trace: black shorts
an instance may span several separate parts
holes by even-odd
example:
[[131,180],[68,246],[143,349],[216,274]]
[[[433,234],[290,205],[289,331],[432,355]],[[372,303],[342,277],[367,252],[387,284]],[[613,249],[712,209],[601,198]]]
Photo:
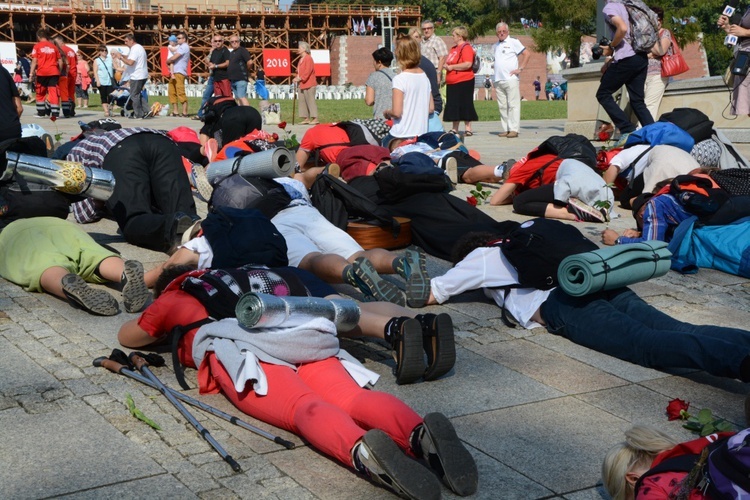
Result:
[[105,85],[107,86],[99,86],[98,88],[101,98],[101,102],[104,103],[108,103],[108,99],[110,95],[114,89],[114,86],[110,85]]

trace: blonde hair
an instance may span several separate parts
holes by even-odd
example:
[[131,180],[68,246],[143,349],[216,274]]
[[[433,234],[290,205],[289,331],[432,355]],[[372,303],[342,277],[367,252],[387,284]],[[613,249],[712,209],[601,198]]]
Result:
[[404,38],[398,37],[397,42],[395,56],[399,65],[403,69],[408,69],[418,67],[421,57],[421,51],[419,42],[408,36]]
[[422,35],[422,30],[418,27],[413,27],[409,29],[408,34],[410,38],[413,38],[414,34],[418,34],[420,39],[421,39]]
[[649,469],[656,455],[677,445],[677,441],[654,427],[640,425],[636,425],[625,431],[625,441],[617,444],[609,450],[602,463],[602,479],[604,486],[613,500],[625,500],[634,496],[629,484],[626,479],[626,475],[637,468],[644,469]]
[[463,26],[456,26],[452,31],[453,34],[458,34],[464,41],[468,41],[469,36],[468,29]]

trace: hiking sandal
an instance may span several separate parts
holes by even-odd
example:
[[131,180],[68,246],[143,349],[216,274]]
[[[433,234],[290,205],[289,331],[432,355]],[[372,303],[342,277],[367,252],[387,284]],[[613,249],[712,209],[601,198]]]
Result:
[[373,264],[366,257],[358,257],[352,265],[357,282],[357,287],[364,295],[366,301],[384,301],[394,303],[402,306],[406,306],[406,295],[396,285],[383,279],[376,271]]
[[478,484],[478,470],[473,457],[458,437],[452,424],[449,419],[440,413],[430,413],[425,416],[421,428],[418,428],[419,436],[419,446],[423,458],[449,488],[457,494],[463,496],[467,496],[476,492]]
[[373,482],[390,490],[403,498],[423,500],[441,499],[441,486],[435,475],[419,463],[406,455],[386,433],[378,429],[372,429],[367,432],[353,450],[353,461],[356,469],[370,478]]
[[424,381],[436,380],[450,371],[455,364],[456,354],[453,323],[450,315],[446,313],[426,314],[416,316],[422,328],[423,348],[427,357],[427,367],[424,373]]
[[405,250],[405,258],[408,269],[404,278],[406,279],[406,298],[408,306],[414,308],[420,308],[425,306],[430,296],[430,279],[426,270],[426,258],[423,252],[415,246],[411,246]]
[[116,315],[119,311],[118,304],[115,298],[111,294],[104,290],[96,289],[89,286],[83,278],[70,272],[61,279],[63,293],[71,304],[91,313],[104,316],[109,316]]
[[129,260],[124,262],[124,270],[123,275],[125,283],[122,288],[123,305],[125,310],[130,313],[139,312],[145,305],[151,295],[147,286],[144,280],[144,273],[143,266],[139,261]]

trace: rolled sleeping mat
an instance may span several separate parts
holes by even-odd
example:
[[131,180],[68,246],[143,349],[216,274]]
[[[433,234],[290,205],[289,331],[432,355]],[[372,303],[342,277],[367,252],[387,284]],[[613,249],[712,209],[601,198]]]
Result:
[[285,148],[276,148],[268,150],[209,163],[206,174],[211,184],[236,172],[242,177],[258,177],[271,179],[291,176],[295,163],[295,158],[291,151]]
[[560,288],[571,296],[582,296],[604,290],[611,290],[664,275],[668,272],[671,264],[671,253],[666,242],[653,240],[639,243],[617,245],[570,256],[563,260],[558,269],[558,279]]
[[280,296],[250,292],[241,296],[236,306],[235,313],[239,324],[246,328],[279,327],[292,327],[301,325],[315,318],[323,317],[333,322],[339,331],[345,332],[350,331],[356,327],[359,321],[360,311],[355,301],[344,299],[335,299],[331,300],[314,297]]
[[8,167],[6,171],[14,173],[29,181],[50,186],[56,190],[66,193],[87,196],[98,200],[105,201],[112,195],[115,184],[115,178],[111,172],[103,169],[83,166],[81,163],[63,160],[54,160],[48,158],[12,152],[6,152]]

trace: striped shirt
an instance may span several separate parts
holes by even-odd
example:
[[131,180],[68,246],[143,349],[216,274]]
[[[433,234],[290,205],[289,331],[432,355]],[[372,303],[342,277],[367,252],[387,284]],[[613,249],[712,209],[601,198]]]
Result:
[[85,166],[92,168],[102,168],[104,159],[111,149],[123,140],[133,135],[141,133],[150,133],[166,135],[164,131],[143,127],[134,127],[132,128],[123,128],[95,135],[90,136],[80,142],[71,150],[67,156],[67,160],[81,163]]
[[693,216],[683,208],[674,196],[667,194],[662,194],[651,198],[647,203],[643,215],[643,229],[641,237],[635,238],[620,237],[617,242],[622,244],[656,240],[670,242],[674,231],[681,222]]

